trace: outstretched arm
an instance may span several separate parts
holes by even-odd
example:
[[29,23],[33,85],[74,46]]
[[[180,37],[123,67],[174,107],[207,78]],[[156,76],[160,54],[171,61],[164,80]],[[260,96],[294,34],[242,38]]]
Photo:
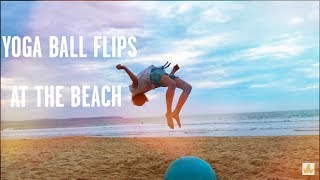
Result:
[[119,70],[121,69],[126,70],[124,71],[128,74],[132,81],[132,85],[134,89],[135,88],[138,86],[138,79],[135,74],[132,73],[126,66],[119,64],[115,67]]
[[174,73],[180,69],[180,68],[178,64],[176,64],[173,68],[171,72],[170,71],[170,75],[176,74]]

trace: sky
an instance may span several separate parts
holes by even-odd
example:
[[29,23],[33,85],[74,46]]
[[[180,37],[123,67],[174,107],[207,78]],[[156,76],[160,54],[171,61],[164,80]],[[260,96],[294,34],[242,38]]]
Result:
[[[117,35],[134,36],[138,39],[136,45],[138,53],[135,58],[126,57],[111,59],[97,58],[77,59],[59,58],[55,59],[41,58],[4,58],[4,49],[1,41],[1,120],[23,120],[45,118],[58,118],[112,116],[134,117],[161,116],[165,115],[165,88],[160,88],[147,93],[150,101],[141,107],[134,106],[130,101],[130,93],[127,87],[131,82],[124,72],[116,71],[115,66],[120,63],[127,65],[135,74],[152,64],[158,66],[162,65],[168,60],[174,64],[179,64],[181,69],[175,74],[192,85],[193,90],[181,114],[186,115],[202,114],[313,109],[319,109],[319,1],[299,2],[278,1],[254,2],[176,2],[42,2],[1,2],[1,36],[39,36],[43,39],[51,35],[60,36],[84,36],[85,41],[92,40],[93,35]],[[64,97],[66,108],[36,108],[34,104],[36,100],[34,95],[29,97],[26,108],[10,108],[11,93],[13,85],[63,85],[67,88],[72,85],[122,85],[122,107],[76,108],[68,107],[68,95]],[[88,42],[84,47],[89,53],[92,48]],[[175,97],[175,103],[181,91],[177,89]],[[49,48],[43,42],[42,49]]]

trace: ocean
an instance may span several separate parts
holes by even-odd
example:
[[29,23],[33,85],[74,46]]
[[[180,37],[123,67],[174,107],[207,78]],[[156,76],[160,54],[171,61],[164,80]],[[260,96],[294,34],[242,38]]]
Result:
[[279,136],[302,135],[319,135],[319,110],[297,110],[293,111],[260,112],[246,113],[212,114],[201,115],[185,116],[181,117],[182,128],[175,125],[175,129],[171,129],[167,126],[165,117],[139,118],[103,117],[83,118],[61,119],[49,119],[20,121],[7,121],[1,122],[1,139],[19,139],[42,138],[55,137],[78,136],[113,137],[173,137],[196,136],[214,136],[218,137],[223,136]]

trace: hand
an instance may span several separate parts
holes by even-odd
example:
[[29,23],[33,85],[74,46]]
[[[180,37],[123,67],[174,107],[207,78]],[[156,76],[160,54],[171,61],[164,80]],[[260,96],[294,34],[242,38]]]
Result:
[[116,67],[118,70],[123,69],[124,69],[125,66],[124,66],[120,64],[119,63]]
[[173,68],[174,71],[176,71],[180,69],[179,65],[177,63]]

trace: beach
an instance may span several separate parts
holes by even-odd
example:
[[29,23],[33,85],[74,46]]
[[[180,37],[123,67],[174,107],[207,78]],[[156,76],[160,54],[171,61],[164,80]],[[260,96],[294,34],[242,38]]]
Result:
[[[253,137],[163,137],[141,138],[128,138],[80,137],[59,137],[53,138],[31,139],[1,140],[1,179],[163,179],[165,173],[167,168],[174,160],[183,156],[197,156],[207,161],[217,174],[218,179],[319,179],[319,136],[295,136]],[[316,176],[302,176],[302,162],[314,162],[316,169]]]

